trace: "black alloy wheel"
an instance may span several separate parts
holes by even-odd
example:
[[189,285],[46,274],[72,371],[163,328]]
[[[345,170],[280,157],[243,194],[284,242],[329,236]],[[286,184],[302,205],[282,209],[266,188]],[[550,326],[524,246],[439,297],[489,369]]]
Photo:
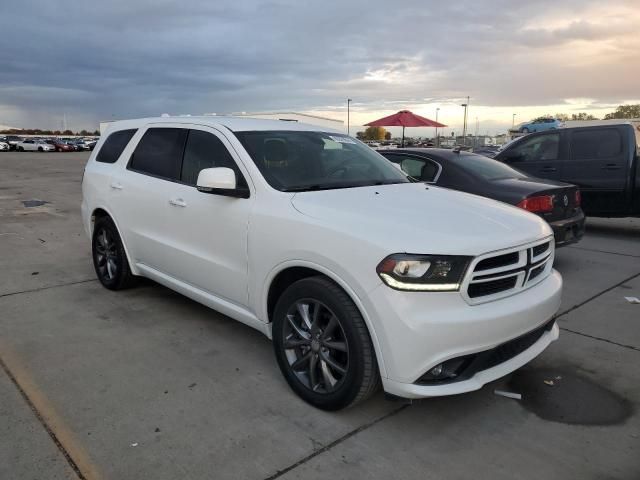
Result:
[[113,221],[108,217],[102,217],[97,220],[95,224],[92,240],[92,250],[94,267],[97,276],[102,285],[111,290],[119,290],[132,286],[135,278],[131,273],[127,257],[121,239]]
[[337,285],[325,277],[318,276],[303,279],[294,283],[284,292],[278,301],[274,313],[273,336],[275,353],[281,370],[292,389],[308,403],[325,410],[336,410],[353,405],[368,398],[379,386],[378,368],[372,343],[364,320],[350,297]]

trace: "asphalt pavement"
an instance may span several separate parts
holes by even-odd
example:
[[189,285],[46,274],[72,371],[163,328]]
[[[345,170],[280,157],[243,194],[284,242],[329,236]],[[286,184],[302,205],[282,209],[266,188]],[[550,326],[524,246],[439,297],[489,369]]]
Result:
[[[281,479],[445,479],[625,479],[640,478],[640,305],[629,303],[624,297],[640,297],[640,219],[588,219],[586,236],[579,244],[558,249],[556,265],[566,284],[559,318],[561,337],[540,356],[518,372],[469,394],[407,403],[387,400],[382,393],[354,408],[333,414],[309,407],[290,391],[277,368],[270,342],[258,332],[150,281],[120,293],[101,288],[93,272],[88,241],[82,229],[79,215],[81,175],[88,153],[0,153],[0,479]],[[493,394],[496,389],[523,394],[521,401]]]

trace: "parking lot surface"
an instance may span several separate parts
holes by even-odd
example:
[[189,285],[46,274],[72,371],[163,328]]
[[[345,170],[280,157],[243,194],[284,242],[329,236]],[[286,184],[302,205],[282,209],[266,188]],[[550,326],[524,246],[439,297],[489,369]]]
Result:
[[[310,408],[289,390],[276,365],[270,342],[257,332],[152,282],[118,293],[101,288],[93,273],[89,244],[80,223],[81,174],[89,153],[0,153],[0,158],[0,449],[0,478],[5,479],[155,479],[218,478],[223,479],[324,478],[437,479],[490,478],[495,479],[640,478],[640,305],[629,303],[624,297],[640,297],[640,219],[588,219],[586,237],[577,245],[558,249],[556,267],[564,276],[565,286],[560,316],[561,338],[527,367],[474,393],[408,403],[387,400],[381,392],[364,404],[335,414]],[[496,389],[523,394],[521,401],[494,395]]]

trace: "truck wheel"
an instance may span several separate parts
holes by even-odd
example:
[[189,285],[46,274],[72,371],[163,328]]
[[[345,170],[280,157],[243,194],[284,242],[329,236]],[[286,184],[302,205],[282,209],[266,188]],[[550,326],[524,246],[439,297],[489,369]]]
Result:
[[324,277],[319,276],[301,279],[289,286],[281,296],[276,304],[273,321],[273,344],[279,366],[290,387],[305,401],[318,408],[326,410],[339,410],[363,401],[374,393],[379,386],[380,378],[374,350],[366,325],[358,309],[349,296],[338,285]]

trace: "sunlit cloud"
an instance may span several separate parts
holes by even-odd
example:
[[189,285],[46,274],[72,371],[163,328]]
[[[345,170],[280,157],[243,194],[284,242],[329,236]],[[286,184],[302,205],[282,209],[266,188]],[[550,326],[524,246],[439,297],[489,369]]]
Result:
[[168,0],[158,0],[150,10],[143,0],[77,3],[72,1],[10,0],[0,15],[0,28],[7,43],[21,48],[0,49],[0,125],[57,127],[64,115],[72,128],[96,127],[100,120],[175,113],[229,112],[270,110],[303,111],[346,120],[346,98],[353,98],[351,120],[356,126],[406,108],[433,119],[439,107],[439,119],[458,131],[462,122],[462,102],[470,95],[469,122],[493,133],[507,130],[514,119],[524,121],[539,115],[585,111],[600,116],[637,97],[640,74],[640,48],[637,41],[640,7],[637,0],[582,0],[519,2],[501,0],[425,3],[418,0],[407,0],[396,6],[380,0],[327,1],[310,15],[308,5],[294,0],[237,0],[232,3],[200,0],[179,4]]

